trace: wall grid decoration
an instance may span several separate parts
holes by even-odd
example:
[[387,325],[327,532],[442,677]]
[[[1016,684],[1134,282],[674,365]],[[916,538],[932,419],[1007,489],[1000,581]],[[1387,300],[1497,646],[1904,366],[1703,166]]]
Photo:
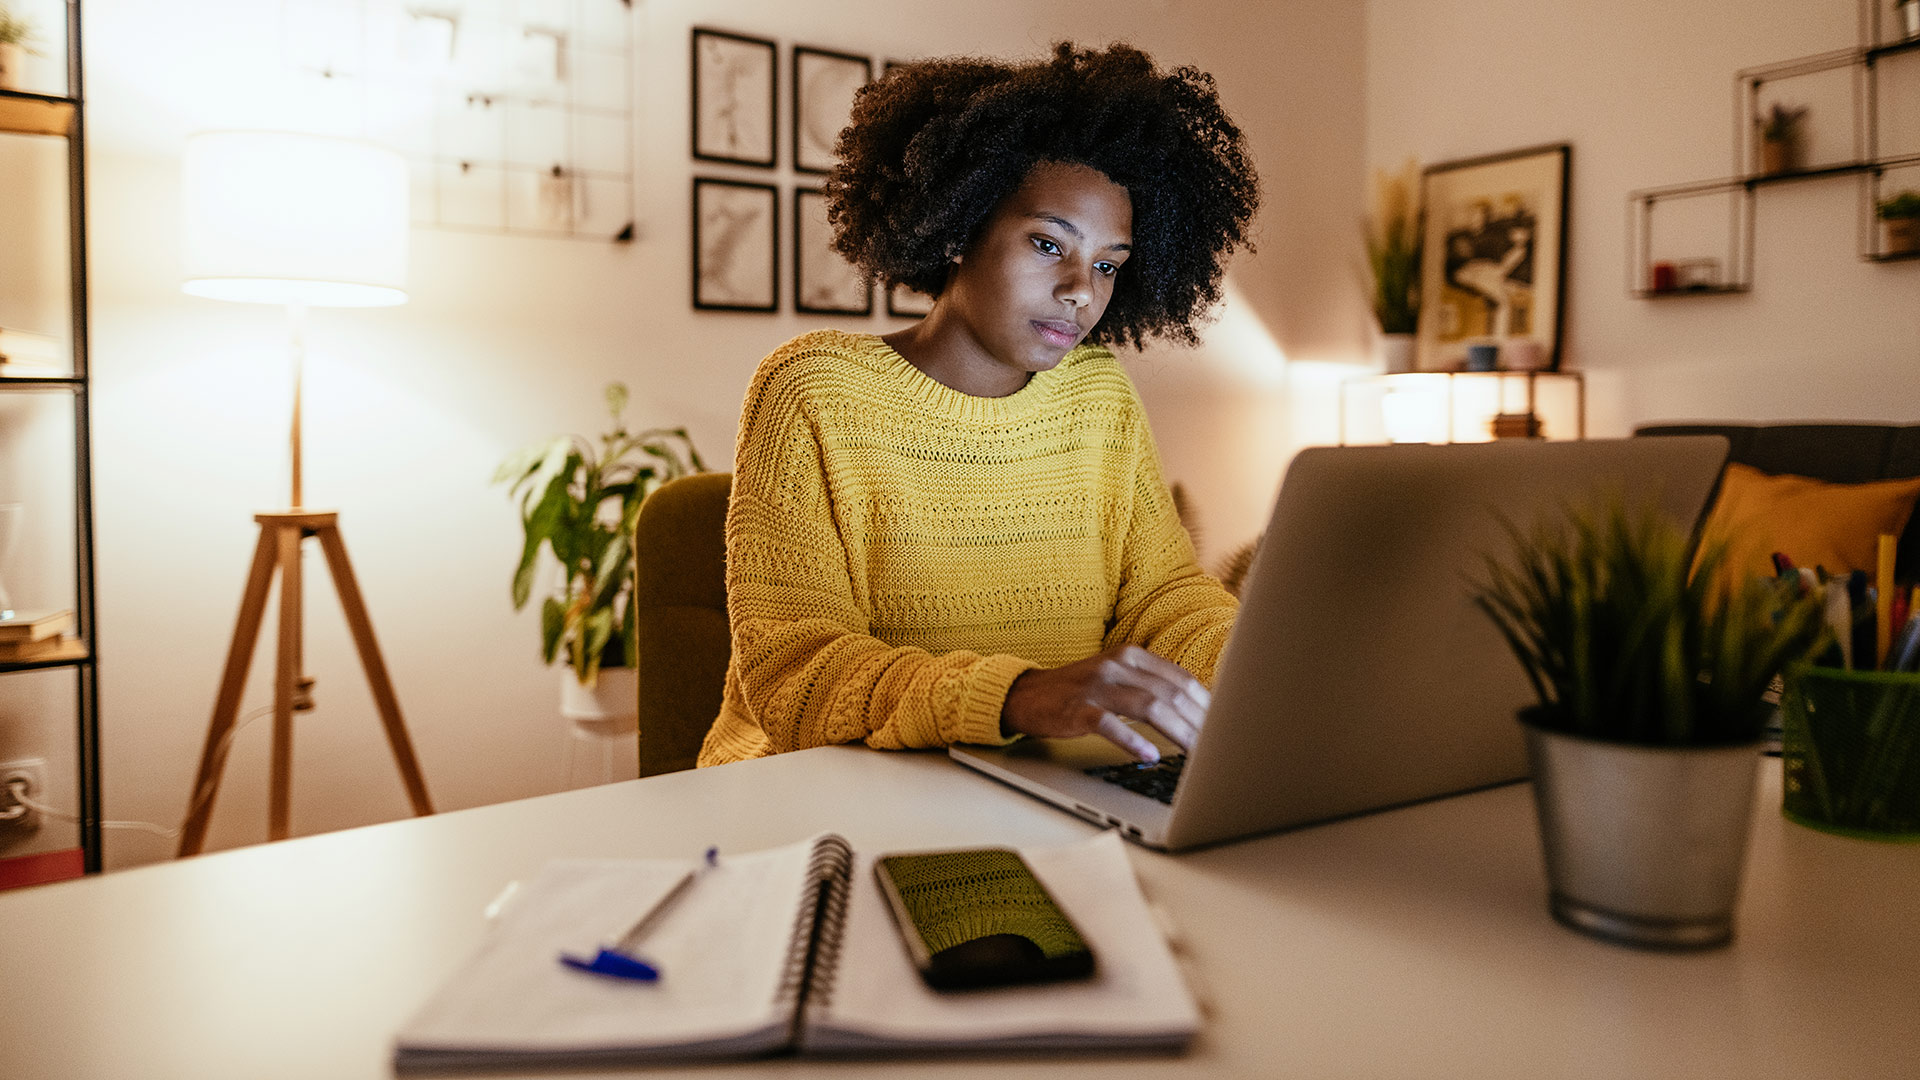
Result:
[[329,126],[357,128],[356,135],[399,149],[413,168],[413,222],[423,227],[607,241],[630,241],[635,234],[633,0],[282,0],[282,51],[296,91]]

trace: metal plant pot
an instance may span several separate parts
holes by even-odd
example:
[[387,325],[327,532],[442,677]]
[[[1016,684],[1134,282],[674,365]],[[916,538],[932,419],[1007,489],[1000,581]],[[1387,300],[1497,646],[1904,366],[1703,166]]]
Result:
[[1702,748],[1657,748],[1607,742],[1561,734],[1525,724],[1553,916],[1574,929],[1611,942],[1658,949],[1694,949],[1717,946],[1729,940],[1750,827],[1760,744]]
[[1909,254],[1920,252],[1920,218],[1884,219],[1886,242],[1885,254]]

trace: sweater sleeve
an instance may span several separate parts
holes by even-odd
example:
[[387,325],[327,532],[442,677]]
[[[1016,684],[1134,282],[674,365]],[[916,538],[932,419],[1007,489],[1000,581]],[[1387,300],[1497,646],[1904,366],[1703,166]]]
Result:
[[777,364],[757,374],[743,413],[734,484],[726,521],[726,585],[734,671],[749,718],[764,732],[774,753],[856,740],[887,749],[942,746],[957,742],[1003,744],[999,715],[1011,682],[1035,664],[1016,657],[959,651],[937,655],[922,649],[892,646],[872,635],[840,535],[820,439],[796,384],[805,380],[782,376]]
[[1211,689],[1216,668],[1238,610],[1238,601],[1198,565],[1189,533],[1181,522],[1163,479],[1154,442],[1143,414],[1136,414],[1133,435],[1138,450],[1127,519],[1122,533],[1121,574],[1113,621],[1103,645],[1136,644],[1179,664]]

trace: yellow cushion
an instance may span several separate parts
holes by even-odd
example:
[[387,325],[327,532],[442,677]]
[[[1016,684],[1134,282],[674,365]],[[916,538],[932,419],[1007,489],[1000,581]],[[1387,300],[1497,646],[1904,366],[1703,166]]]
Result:
[[1920,477],[1849,484],[1831,483],[1792,474],[1769,474],[1744,464],[1729,463],[1703,535],[1703,548],[1720,541],[1728,545],[1727,560],[1720,577],[1730,585],[1738,585],[1757,575],[1773,576],[1772,552],[1783,552],[1799,567],[1822,566],[1831,573],[1876,569],[1877,537],[1884,532],[1898,536],[1904,531],[1920,493]]

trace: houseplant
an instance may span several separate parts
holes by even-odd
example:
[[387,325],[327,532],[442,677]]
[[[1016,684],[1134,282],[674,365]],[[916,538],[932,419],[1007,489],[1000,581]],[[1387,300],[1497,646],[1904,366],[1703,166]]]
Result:
[[1886,240],[1885,255],[1920,253],[1920,191],[1907,190],[1878,203],[1876,208],[1877,216],[1883,221]]
[[20,89],[24,54],[34,51],[29,44],[34,38],[35,28],[32,21],[23,16],[14,15],[4,3],[0,3],[0,89]]
[[1755,120],[1761,137],[1759,173],[1769,175],[1793,171],[1799,167],[1798,157],[1800,126],[1809,112],[1806,106],[1788,106],[1775,102]]
[[1539,704],[1522,711],[1554,917],[1570,927],[1615,942],[1663,948],[1701,948],[1727,941],[1742,867],[1760,742],[1768,710],[1762,698],[1776,672],[1813,655],[1826,639],[1819,602],[1788,585],[1757,578],[1736,589],[1720,584],[1724,550],[1710,549],[1694,562],[1689,534],[1651,509],[1628,510],[1615,501],[1596,510],[1572,509],[1525,532],[1509,524],[1511,560],[1490,558],[1476,601],[1498,626],[1531,679]]
[[[631,674],[636,660],[636,643],[627,631],[633,620],[633,529],[642,501],[655,488],[670,479],[705,468],[685,428],[627,431],[621,418],[629,396],[624,384],[612,383],[604,392],[613,427],[596,444],[583,436],[562,435],[523,448],[500,466],[493,482],[509,484],[523,523],[524,544],[511,586],[516,611],[530,599],[543,546],[563,568],[563,578],[555,593],[541,600],[542,654],[549,665],[563,654],[571,677],[562,679],[564,715],[593,719],[631,714],[636,698]],[[603,669],[617,669],[623,675],[600,695],[607,704],[588,705],[580,691],[601,688]]]
[[1371,303],[1381,331],[1381,348],[1387,373],[1411,371],[1419,305],[1422,223],[1418,195],[1418,164],[1410,158],[1397,175],[1375,169],[1373,207],[1363,229],[1371,286]]

